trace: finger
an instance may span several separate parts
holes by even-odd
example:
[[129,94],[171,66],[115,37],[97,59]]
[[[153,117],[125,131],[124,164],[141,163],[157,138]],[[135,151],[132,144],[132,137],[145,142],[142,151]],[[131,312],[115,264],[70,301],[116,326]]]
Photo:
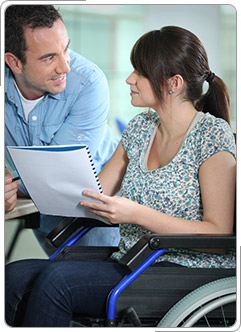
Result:
[[81,201],[80,204],[82,206],[84,206],[88,208],[89,209],[94,209],[98,211],[106,211],[104,212],[108,211],[108,207],[107,205],[102,203],[103,202],[89,201]]
[[107,196],[103,194],[101,194],[98,192],[90,190],[85,190],[81,193],[85,196],[87,196],[95,199],[105,203],[108,201],[108,196]]
[[5,193],[17,192],[19,185],[20,187],[20,182],[16,181],[9,184],[6,184],[5,187]]
[[107,221],[111,222],[110,219],[109,213],[107,212],[102,211],[90,208],[89,207],[88,212],[89,212],[93,213]]
[[10,197],[6,199],[5,198],[5,203],[10,206],[11,205],[14,203],[17,198],[17,197],[16,193],[15,195],[13,195]]
[[5,168],[5,184],[8,184],[12,182],[12,178],[13,178],[11,171],[9,169]]
[[8,175],[5,175],[5,184],[10,184],[12,181],[12,176],[10,174],[6,174]]
[[5,200],[5,211],[10,211],[15,207],[17,199],[17,195],[13,195],[15,196],[11,196],[9,199]]
[[5,197],[8,196],[8,197],[13,195],[17,193],[18,192],[18,188],[19,186],[14,183],[13,183],[9,185],[6,185],[5,188]]
[[12,178],[12,174],[11,171],[7,168],[5,168],[5,176],[8,175],[10,175]]
[[5,203],[8,202],[12,202],[12,200],[16,199],[17,195],[17,189],[15,192],[13,191],[6,193],[5,194],[5,199],[4,197]]
[[14,201],[12,205],[9,205],[5,204],[5,212],[9,212],[13,210],[14,209],[16,205],[16,201]]

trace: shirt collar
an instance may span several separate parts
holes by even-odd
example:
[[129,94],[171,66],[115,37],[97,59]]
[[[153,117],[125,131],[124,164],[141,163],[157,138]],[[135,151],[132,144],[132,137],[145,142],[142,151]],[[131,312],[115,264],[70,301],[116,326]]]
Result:
[[[14,84],[14,80],[13,75],[11,70],[6,66],[5,73],[5,92],[10,99],[10,96],[15,95],[16,91]],[[47,92],[46,97],[50,97],[54,99],[59,100],[67,99],[66,88],[65,89],[65,90],[58,94],[54,94],[48,93]]]

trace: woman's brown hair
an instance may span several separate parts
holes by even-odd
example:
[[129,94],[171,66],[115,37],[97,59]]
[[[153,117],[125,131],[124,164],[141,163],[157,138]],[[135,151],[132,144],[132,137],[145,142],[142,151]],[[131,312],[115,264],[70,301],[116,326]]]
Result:
[[[207,55],[204,47],[198,38],[194,34],[187,30],[176,26],[166,26],[159,30],[150,31],[139,38],[133,47],[131,54],[131,62],[135,70],[149,79],[157,96],[162,103],[163,101],[162,91],[167,85],[167,80],[171,77],[177,74],[182,76],[186,84],[185,99],[191,101],[198,111],[208,112],[217,117],[225,119],[230,124],[230,101],[228,89],[222,79],[211,72],[209,67]],[[207,92],[203,95],[203,86],[205,79],[210,84]]]

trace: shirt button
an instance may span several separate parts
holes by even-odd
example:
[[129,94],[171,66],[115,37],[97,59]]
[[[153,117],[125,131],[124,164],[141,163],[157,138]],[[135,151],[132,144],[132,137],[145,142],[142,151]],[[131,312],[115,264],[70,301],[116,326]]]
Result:
[[35,121],[37,120],[37,116],[35,114],[33,117],[32,115],[32,120]]
[[83,138],[79,135],[78,138],[79,141]]
[[10,100],[14,100],[14,97],[12,96],[10,96]]

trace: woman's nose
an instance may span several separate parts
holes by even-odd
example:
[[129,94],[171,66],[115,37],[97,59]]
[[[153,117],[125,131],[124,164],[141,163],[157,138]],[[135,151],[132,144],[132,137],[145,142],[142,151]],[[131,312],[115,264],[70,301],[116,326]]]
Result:
[[134,85],[136,82],[136,80],[135,73],[133,72],[127,77],[126,82],[126,83],[130,85]]

